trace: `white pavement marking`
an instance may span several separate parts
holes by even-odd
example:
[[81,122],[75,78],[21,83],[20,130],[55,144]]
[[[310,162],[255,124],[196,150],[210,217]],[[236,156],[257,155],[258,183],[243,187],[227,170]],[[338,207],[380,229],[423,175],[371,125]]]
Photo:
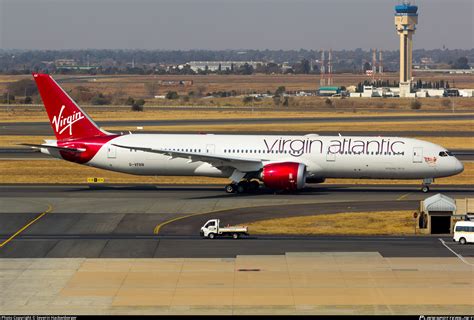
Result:
[[439,238],[439,239],[444,246],[455,255],[464,263],[473,267],[474,267],[474,264],[472,264],[465,260],[463,256],[457,253],[447,245],[443,239]]

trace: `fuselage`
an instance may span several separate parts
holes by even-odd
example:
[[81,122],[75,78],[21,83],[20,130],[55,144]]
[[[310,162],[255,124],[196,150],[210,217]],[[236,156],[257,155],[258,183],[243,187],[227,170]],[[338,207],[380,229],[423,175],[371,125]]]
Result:
[[[380,179],[419,179],[445,177],[462,172],[464,165],[444,148],[432,143],[411,138],[352,136],[321,136],[314,134],[298,136],[186,134],[128,134],[114,137],[98,146],[96,152],[82,163],[99,168],[138,175],[206,176],[215,177],[231,177],[235,167],[212,165],[207,162],[199,161],[184,158],[117,147],[116,145],[134,146],[194,154],[203,154],[211,156],[228,157],[257,160],[263,165],[279,162],[296,162],[306,165],[306,178],[357,178]],[[43,149],[43,152],[62,158],[68,158],[64,152]],[[247,171],[255,171],[256,167],[250,166]],[[245,165],[239,170],[246,172]]]
[[416,139],[392,137],[322,136],[315,134],[300,136],[186,134],[134,134],[118,135],[104,131],[75,103],[50,75],[34,73],[33,75],[57,140],[51,140],[42,145],[26,144],[45,153],[65,160],[108,170],[139,175],[166,176],[194,176],[227,177],[233,182],[225,187],[227,193],[257,190],[261,182],[270,189],[294,191],[303,188],[305,183],[317,183],[329,178],[408,179],[423,179],[423,192],[430,190],[427,186],[436,178],[454,175],[463,171],[463,165],[443,147]]

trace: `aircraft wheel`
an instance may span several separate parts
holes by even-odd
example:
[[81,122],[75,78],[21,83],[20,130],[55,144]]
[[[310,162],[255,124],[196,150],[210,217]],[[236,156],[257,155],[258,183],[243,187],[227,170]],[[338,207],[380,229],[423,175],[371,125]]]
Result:
[[234,193],[236,192],[236,188],[235,184],[228,184],[230,185],[226,185],[225,190],[228,193]]
[[421,191],[424,193],[430,192],[428,191],[430,190],[429,186],[422,186]]

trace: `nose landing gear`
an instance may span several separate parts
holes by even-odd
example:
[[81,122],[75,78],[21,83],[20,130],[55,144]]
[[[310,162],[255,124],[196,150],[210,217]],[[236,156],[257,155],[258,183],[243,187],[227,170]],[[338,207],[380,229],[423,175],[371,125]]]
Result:
[[434,179],[432,178],[425,178],[423,181],[422,187],[421,190],[423,193],[428,193],[430,190],[430,184],[434,182]]

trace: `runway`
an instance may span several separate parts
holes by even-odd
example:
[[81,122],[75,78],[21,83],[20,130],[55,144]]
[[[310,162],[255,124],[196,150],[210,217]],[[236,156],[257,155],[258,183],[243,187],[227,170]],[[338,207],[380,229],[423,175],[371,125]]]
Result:
[[[378,252],[387,257],[442,257],[454,255],[435,237],[408,236],[404,237],[316,237],[260,236],[252,235],[246,239],[232,240],[228,239],[205,240],[198,237],[200,226],[210,218],[220,218],[225,224],[244,223],[274,217],[344,212],[354,212],[378,210],[417,210],[419,200],[429,196],[418,191],[418,185],[360,185],[321,185],[296,194],[277,194],[267,191],[252,195],[224,194],[222,186],[210,185],[196,186],[190,185],[148,186],[106,185],[102,186],[72,185],[2,185],[0,189],[0,224],[2,228],[0,237],[2,243],[46,210],[48,205],[52,205],[52,211],[46,214],[28,228],[0,248],[0,257],[7,258],[70,257],[132,258],[169,257],[235,257],[239,255],[260,255],[283,254],[287,252]],[[455,198],[471,197],[474,185],[456,186],[441,186],[434,186],[432,194],[439,192]],[[443,236],[444,240],[466,257],[474,256],[472,248],[451,243],[449,237]],[[156,227],[162,225],[161,230],[155,235]]]
[[[472,120],[472,115],[454,114],[443,114],[439,115],[405,116],[381,116],[375,117],[371,116],[349,117],[316,117],[294,118],[252,118],[230,119],[195,119],[173,120],[134,120],[112,121],[96,121],[100,127],[135,127],[140,126],[144,127],[151,126],[175,126],[198,125],[222,125],[231,124],[235,125],[242,124],[269,124],[290,123],[294,124],[309,123],[316,123],[362,122],[366,123],[396,121],[398,122],[411,121],[461,120]],[[52,135],[52,130],[49,123],[45,122],[0,122],[0,135]],[[449,133],[442,132],[442,136],[448,136],[456,134],[456,136],[472,136],[472,132],[453,132]],[[413,130],[413,135],[432,135],[441,133],[432,133],[421,130]],[[385,132],[384,135],[397,135],[400,133],[405,136],[410,132]],[[327,131],[325,132],[316,132],[319,134],[339,134],[336,132]],[[350,132],[344,132],[346,135],[358,133],[354,131]],[[383,133],[377,132],[377,136]],[[151,130],[146,132],[152,133]]]

